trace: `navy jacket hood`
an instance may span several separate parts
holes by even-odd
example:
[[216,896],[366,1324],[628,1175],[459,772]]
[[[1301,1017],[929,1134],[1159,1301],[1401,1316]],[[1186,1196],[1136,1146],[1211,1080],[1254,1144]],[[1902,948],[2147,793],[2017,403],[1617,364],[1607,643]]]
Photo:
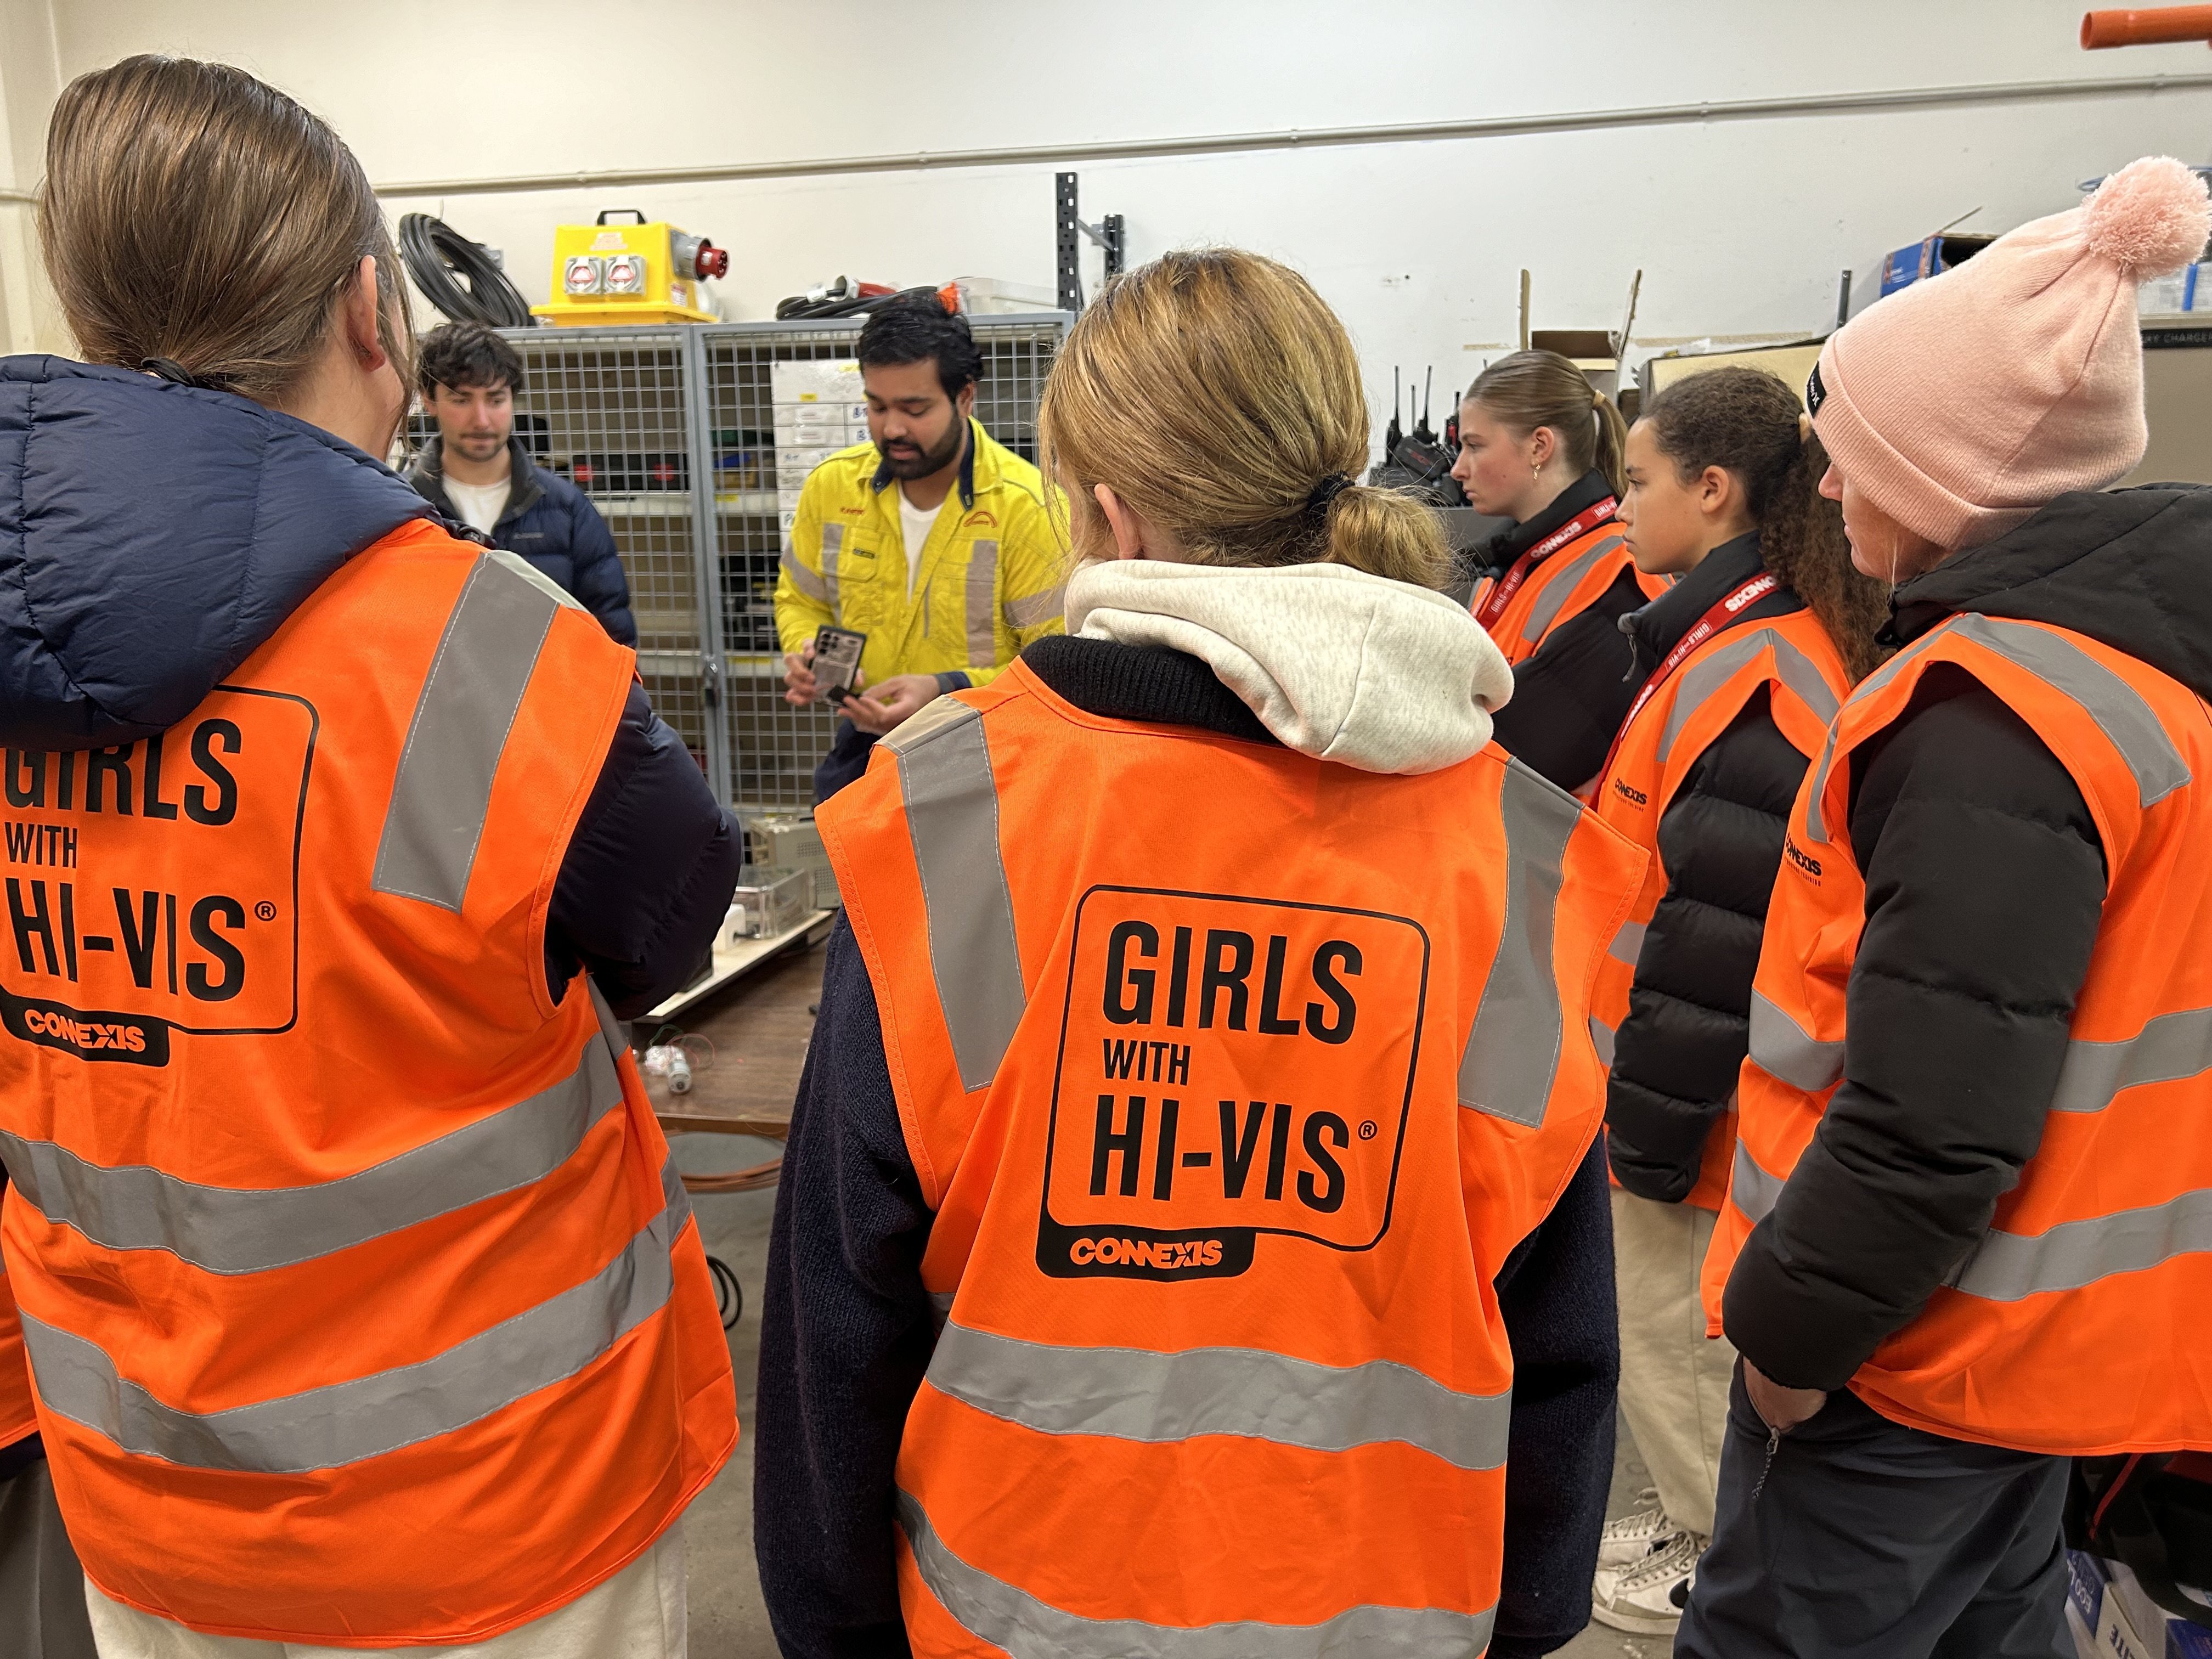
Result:
[[381,463],[320,428],[228,392],[163,381],[131,371],[34,355],[0,358],[0,742],[21,749],[79,749],[132,742],[172,727],[259,646],[339,567],[404,523],[430,513],[421,495]]
[[2083,634],[2156,668],[2203,696],[2212,697],[2212,486],[2158,484],[2109,492],[2082,491],[2062,495],[2003,538],[1954,557],[1897,590],[1893,628],[1902,641],[1915,639],[1954,613],[1968,612],[2054,624]]

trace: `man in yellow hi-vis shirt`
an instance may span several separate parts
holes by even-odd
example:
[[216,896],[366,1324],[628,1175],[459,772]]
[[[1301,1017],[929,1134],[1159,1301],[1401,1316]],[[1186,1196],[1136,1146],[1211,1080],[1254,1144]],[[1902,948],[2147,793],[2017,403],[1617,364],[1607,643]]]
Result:
[[831,455],[806,480],[781,564],[775,613],[787,665],[787,702],[810,704],[819,690],[810,665],[815,633],[825,623],[866,634],[858,695],[846,699],[832,748],[815,772],[817,804],[862,774],[872,745],[939,696],[992,679],[1032,640],[1061,629],[1063,560],[1039,470],[992,440],[971,416],[981,361],[966,322],[930,296],[896,301],[872,315],[858,342],[872,441]]

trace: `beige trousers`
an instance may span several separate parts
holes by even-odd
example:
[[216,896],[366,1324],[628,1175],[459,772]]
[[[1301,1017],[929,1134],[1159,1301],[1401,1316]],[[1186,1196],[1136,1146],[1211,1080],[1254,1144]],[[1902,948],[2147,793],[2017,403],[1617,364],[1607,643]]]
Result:
[[1612,1194],[1621,1356],[1620,1408],[1669,1519],[1705,1538],[1712,1534],[1719,1461],[1726,1429],[1735,1350],[1724,1338],[1707,1339],[1699,1287],[1702,1265],[1715,1227],[1716,1215],[1690,1205],[1655,1202],[1616,1188]]
[[474,1644],[367,1650],[210,1636],[110,1600],[86,1580],[85,1592],[100,1659],[685,1659],[687,1636],[686,1563],[683,1522],[679,1520],[641,1557],[615,1576],[565,1606],[498,1637]]

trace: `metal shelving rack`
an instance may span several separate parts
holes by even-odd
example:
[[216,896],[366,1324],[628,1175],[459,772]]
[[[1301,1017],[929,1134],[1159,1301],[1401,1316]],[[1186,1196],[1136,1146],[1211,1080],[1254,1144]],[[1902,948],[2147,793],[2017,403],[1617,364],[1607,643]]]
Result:
[[[772,366],[778,362],[850,359],[861,325],[842,320],[702,325],[696,331],[703,359],[704,425],[759,459],[756,466],[738,476],[724,468],[722,482],[738,487],[717,490],[713,522],[720,586],[718,611],[725,648],[724,708],[726,723],[728,798],[741,810],[811,811],[813,768],[830,743],[835,715],[828,709],[793,709],[782,701],[782,664],[773,623],[773,596],[781,546],[770,384]],[[1035,409],[1042,382],[1069,319],[1058,313],[1037,317],[973,317],[970,324],[985,361],[975,415],[993,437],[1026,459],[1036,459]]]
[[524,360],[527,381],[517,404],[519,431],[528,416],[544,422],[543,433],[527,433],[539,463],[578,482],[605,520],[623,556],[639,633],[639,668],[650,699],[726,798],[718,768],[724,748],[714,687],[711,609],[700,602],[709,588],[708,539],[702,535],[696,480],[701,477],[696,345],[684,325],[617,329],[535,329],[507,333]]
[[[506,336],[523,355],[529,380],[517,414],[544,421],[538,462],[575,478],[606,519],[623,556],[640,631],[640,668],[655,707],[684,738],[720,797],[743,812],[811,811],[812,769],[830,742],[834,717],[829,710],[794,709],[781,701],[781,658],[773,629],[773,593],[781,545],[770,392],[771,365],[778,362],[850,358],[859,331],[858,319],[641,327],[515,330]],[[990,435],[1026,459],[1036,459],[1035,409],[1042,382],[1072,318],[1050,313],[969,319],[986,362],[975,413]]]

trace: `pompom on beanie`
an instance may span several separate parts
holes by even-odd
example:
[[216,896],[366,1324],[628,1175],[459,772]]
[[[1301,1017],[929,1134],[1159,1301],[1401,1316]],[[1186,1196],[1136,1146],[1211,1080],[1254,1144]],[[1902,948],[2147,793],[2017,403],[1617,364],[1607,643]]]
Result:
[[2109,177],[2083,205],[2017,228],[1955,268],[1881,301],[1830,337],[1808,391],[1818,435],[1841,472],[1882,512],[1941,546],[1955,550],[1994,540],[2064,492],[2104,488],[2136,466],[2147,449],[2136,287],[2196,259],[2212,232],[2212,210],[2204,181],[2176,159],[2140,159]]

